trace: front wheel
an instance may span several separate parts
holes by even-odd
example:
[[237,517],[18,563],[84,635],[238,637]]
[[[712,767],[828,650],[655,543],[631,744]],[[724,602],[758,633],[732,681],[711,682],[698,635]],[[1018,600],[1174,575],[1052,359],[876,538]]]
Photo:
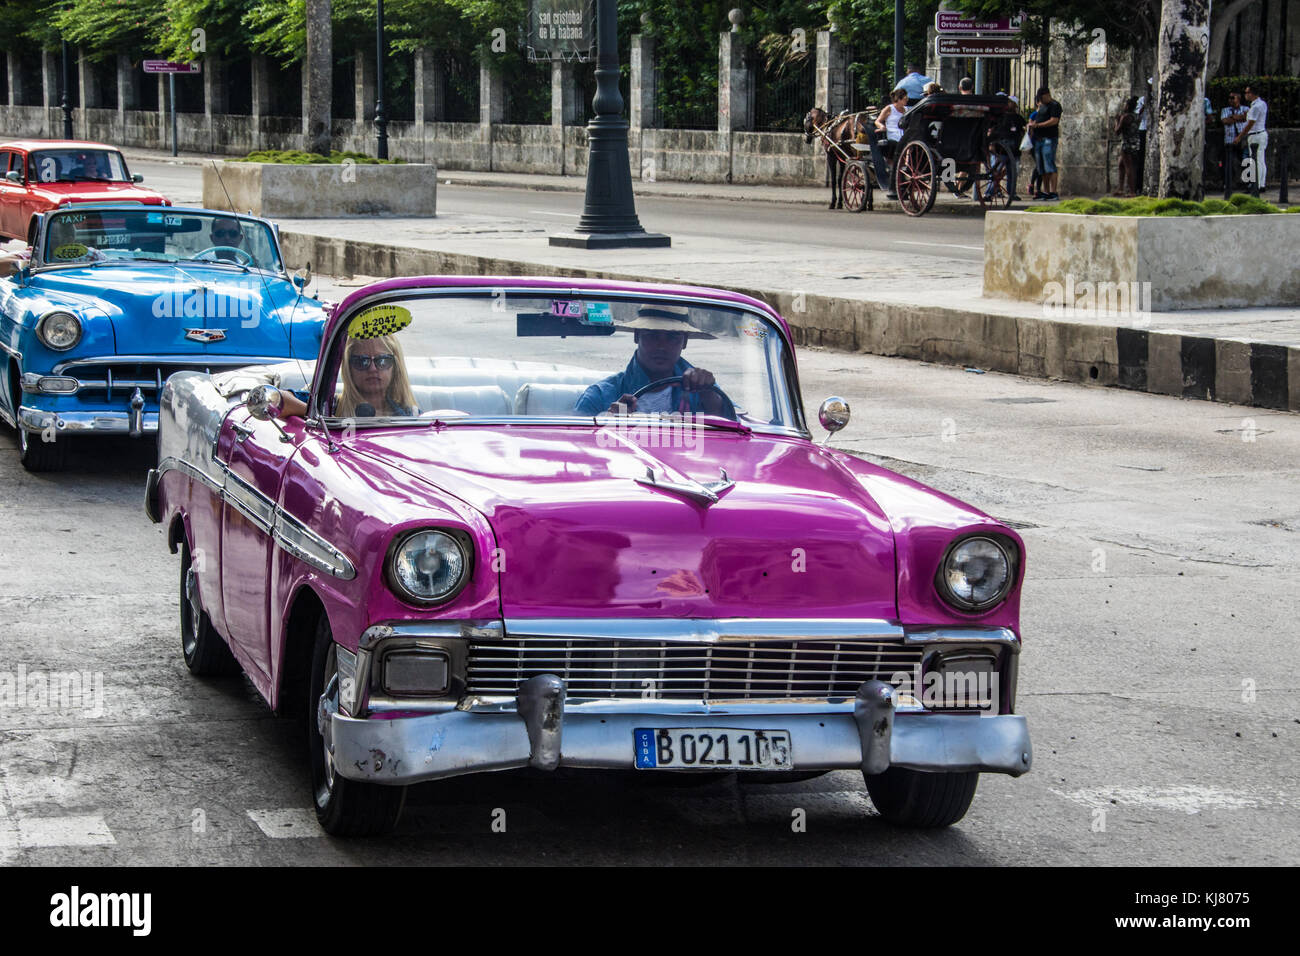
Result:
[[308,741],[314,802],[318,822],[326,832],[336,836],[373,836],[386,834],[396,826],[405,803],[406,787],[380,785],[348,780],[336,772],[329,735],[331,731],[331,718],[338,710],[339,683],[336,648],[328,621],[323,613],[318,624],[312,663],[307,707]]
[[65,467],[67,456],[67,442],[57,440],[57,432],[31,432],[20,423],[17,430],[20,460],[25,470],[35,473],[60,471]]
[[856,161],[846,164],[842,178],[841,189],[845,209],[851,212],[858,213],[870,207],[872,187],[865,163]]
[[940,828],[950,826],[963,818],[972,803],[978,782],[979,772],[925,772],[890,766],[884,773],[864,776],[869,795],[880,814],[887,822],[899,826],[917,828]]

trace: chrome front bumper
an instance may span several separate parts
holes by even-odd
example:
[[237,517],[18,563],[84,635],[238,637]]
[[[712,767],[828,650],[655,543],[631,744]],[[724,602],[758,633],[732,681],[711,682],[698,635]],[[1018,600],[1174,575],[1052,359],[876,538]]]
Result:
[[138,436],[158,432],[158,412],[140,409],[91,411],[51,411],[22,405],[19,410],[19,423],[28,431],[39,432],[53,425],[58,434],[93,434]]
[[565,706],[563,682],[551,674],[529,680],[520,691],[515,712],[488,713],[457,710],[415,717],[356,719],[323,707],[317,718],[339,774],[352,780],[401,785],[470,773],[532,766],[539,769],[572,768],[633,769],[635,729],[693,727],[788,730],[795,770],[858,769],[873,775],[893,766],[923,771],[978,771],[1020,775],[1030,770],[1032,755],[1026,719],[1020,715],[978,716],[896,710],[894,687],[874,679],[861,685],[854,701],[790,710],[789,705],[746,706],[743,713],[729,713],[720,707],[707,714],[636,713],[609,707]]

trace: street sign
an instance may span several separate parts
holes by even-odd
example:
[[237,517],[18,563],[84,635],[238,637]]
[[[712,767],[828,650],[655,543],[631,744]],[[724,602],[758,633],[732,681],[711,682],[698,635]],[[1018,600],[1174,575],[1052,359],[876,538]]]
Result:
[[1024,19],[1021,15],[990,20],[976,20],[955,12],[940,11],[935,14],[935,28],[938,33],[1019,33]]
[[201,66],[199,62],[186,63],[161,60],[153,60],[145,59],[143,63],[143,69],[146,74],[201,74]]
[[1020,37],[1004,36],[974,36],[940,35],[934,40],[937,57],[1016,58],[1022,57],[1024,52],[1024,43]]
[[530,0],[527,45],[530,61],[589,61],[596,46],[595,4],[591,0]]

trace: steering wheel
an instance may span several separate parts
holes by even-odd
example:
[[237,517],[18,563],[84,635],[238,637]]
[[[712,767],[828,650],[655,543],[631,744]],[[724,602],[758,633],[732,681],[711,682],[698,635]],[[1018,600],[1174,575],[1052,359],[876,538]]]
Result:
[[[683,380],[683,376],[678,375],[651,382],[632,393],[632,398],[639,398],[644,394],[651,391],[656,391],[663,387],[674,384],[680,384]],[[717,392],[725,398],[725,394],[715,383],[707,387],[707,388]]]
[[[238,263],[245,266],[252,266],[255,258],[245,250],[236,247],[224,246],[210,246],[194,254],[193,259],[204,259],[205,255],[209,261],[217,261],[223,258],[214,254],[218,252],[227,252],[234,253]],[[208,256],[209,252],[214,255]]]

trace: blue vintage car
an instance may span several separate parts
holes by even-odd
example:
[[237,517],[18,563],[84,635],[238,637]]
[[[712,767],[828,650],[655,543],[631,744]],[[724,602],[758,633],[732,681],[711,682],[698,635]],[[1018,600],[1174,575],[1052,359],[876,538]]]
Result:
[[307,278],[287,273],[274,225],[263,219],[207,210],[99,204],[53,211],[40,216],[30,264],[0,283],[0,417],[18,429],[21,460],[28,471],[55,471],[63,465],[71,437],[79,435],[143,435],[157,430],[158,400],[167,377],[180,370],[213,370],[294,359],[316,359],[325,314],[321,303],[303,293]]

